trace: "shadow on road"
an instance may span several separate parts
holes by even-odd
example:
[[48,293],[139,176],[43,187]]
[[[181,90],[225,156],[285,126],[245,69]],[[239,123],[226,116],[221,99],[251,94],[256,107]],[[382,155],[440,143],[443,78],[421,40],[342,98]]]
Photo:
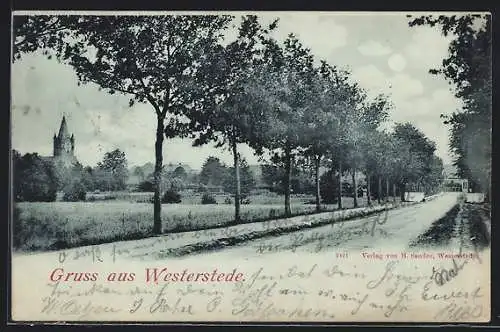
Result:
[[478,204],[467,203],[463,202],[457,204],[441,218],[433,223],[429,229],[424,233],[418,236],[415,240],[410,243],[409,247],[444,247],[450,244],[455,237],[460,247],[471,247],[476,250],[482,250],[489,246],[491,241],[490,235],[487,224],[490,219],[490,211],[485,205]]

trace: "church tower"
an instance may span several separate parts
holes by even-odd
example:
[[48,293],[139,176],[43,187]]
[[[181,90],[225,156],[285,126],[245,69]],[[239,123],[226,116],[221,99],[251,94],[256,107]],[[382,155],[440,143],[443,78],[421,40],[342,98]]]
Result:
[[75,142],[73,133],[70,137],[68,130],[66,121],[65,116],[63,116],[58,135],[54,134],[53,141],[53,158],[61,161],[65,164],[71,164],[74,160],[74,146]]

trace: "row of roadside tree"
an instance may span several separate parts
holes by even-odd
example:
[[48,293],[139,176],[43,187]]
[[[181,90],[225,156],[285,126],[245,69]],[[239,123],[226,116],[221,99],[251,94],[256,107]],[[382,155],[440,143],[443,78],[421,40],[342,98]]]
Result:
[[373,95],[359,86],[349,71],[318,59],[292,34],[282,43],[272,36],[280,21],[262,24],[255,15],[242,16],[234,41],[222,38],[235,18],[228,15],[167,16],[43,16],[15,17],[14,62],[24,53],[42,49],[45,54],[73,67],[81,83],[92,83],[110,94],[121,93],[130,97],[130,106],[139,103],[148,103],[157,117],[155,146],[154,197],[154,233],[161,233],[161,174],[163,163],[163,144],[165,139],[176,137],[191,138],[195,146],[216,142],[216,147],[228,149],[233,155],[235,222],[240,220],[241,183],[239,147],[243,144],[250,146],[257,154],[283,171],[285,213],[291,216],[290,195],[291,176],[294,168],[304,164],[311,168],[315,176],[316,208],[320,211],[320,166],[327,166],[338,185],[338,206],[342,209],[341,176],[350,173],[355,187],[358,172],[362,172],[367,177],[368,193],[375,182],[380,193],[383,186],[394,195],[396,186],[403,199],[407,186],[416,184],[426,192],[434,192],[441,182],[443,164],[435,154],[436,145],[411,123],[397,123],[390,129],[383,129],[394,107],[388,95]]

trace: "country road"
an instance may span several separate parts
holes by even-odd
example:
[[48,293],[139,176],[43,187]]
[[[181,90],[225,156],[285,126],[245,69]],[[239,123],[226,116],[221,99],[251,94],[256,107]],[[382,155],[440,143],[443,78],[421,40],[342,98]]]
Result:
[[216,255],[220,259],[240,257],[247,259],[276,254],[281,252],[306,253],[357,251],[376,251],[403,250],[411,248],[410,244],[431,228],[434,222],[445,216],[457,203],[458,193],[445,193],[433,200],[424,203],[388,211],[367,217],[358,219],[339,222],[333,224],[272,237],[256,240],[208,253],[203,253],[196,255],[189,255],[194,258],[207,255],[212,256]]

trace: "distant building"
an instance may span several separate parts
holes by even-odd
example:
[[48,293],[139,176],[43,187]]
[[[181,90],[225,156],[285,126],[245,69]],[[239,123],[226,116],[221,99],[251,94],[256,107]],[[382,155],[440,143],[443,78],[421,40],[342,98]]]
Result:
[[189,175],[195,173],[195,172],[190,166],[186,164],[181,162],[177,163],[173,163],[171,162],[169,163],[163,167],[165,173],[168,174],[173,173],[177,170],[182,169]]
[[67,124],[65,116],[63,116],[60,126],[58,134],[54,134],[53,139],[53,156],[42,157],[43,159],[48,161],[52,161],[57,168],[69,168],[78,163],[78,161],[74,154],[75,148],[75,139],[74,135],[69,133]]
[[467,179],[465,179],[454,177],[448,177],[450,178],[445,178],[443,181],[443,186],[446,191],[461,192],[468,192],[469,190],[469,184]]

